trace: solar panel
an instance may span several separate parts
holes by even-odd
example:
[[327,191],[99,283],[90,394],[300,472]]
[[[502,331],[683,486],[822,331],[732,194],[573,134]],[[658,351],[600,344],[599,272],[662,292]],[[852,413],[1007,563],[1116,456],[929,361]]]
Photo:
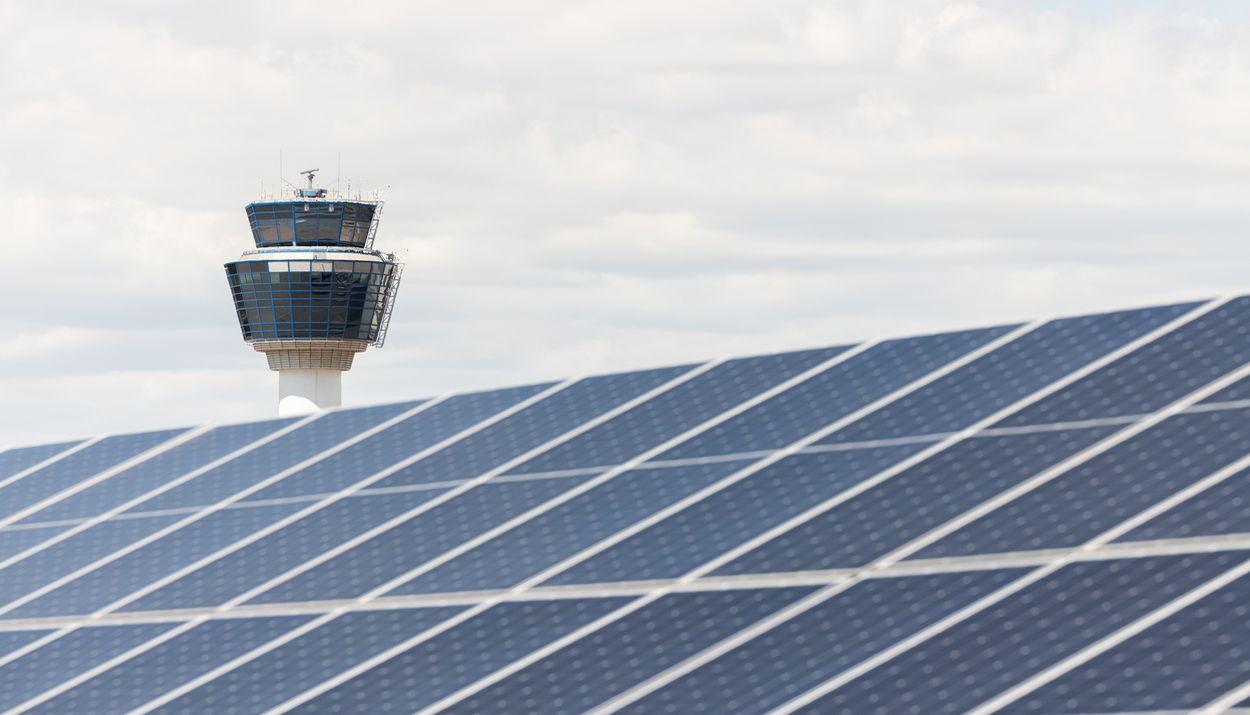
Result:
[[277,420],[107,437],[0,451],[0,710],[16,712],[578,712],[1133,713],[1244,708],[1250,700],[1250,619],[1250,298],[1232,298],[565,380]]
[[1089,657],[1065,674],[1044,684],[1012,705],[1008,711],[1019,713],[1132,711],[1141,710],[1193,711],[1250,680],[1250,619],[1245,618],[1246,603],[1250,602],[1250,579],[1243,577],[1118,643]]

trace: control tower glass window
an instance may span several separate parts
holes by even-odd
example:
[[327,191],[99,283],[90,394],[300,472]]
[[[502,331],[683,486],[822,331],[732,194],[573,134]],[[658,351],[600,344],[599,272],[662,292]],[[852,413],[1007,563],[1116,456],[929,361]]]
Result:
[[368,202],[334,201],[283,201],[250,204],[246,208],[256,247],[301,245],[318,246],[368,247],[372,226],[376,216],[376,205]]
[[227,264],[226,270],[243,334],[245,340],[341,339],[374,341],[378,338],[384,316],[384,308],[395,288],[393,266],[384,262],[341,261],[243,261]]

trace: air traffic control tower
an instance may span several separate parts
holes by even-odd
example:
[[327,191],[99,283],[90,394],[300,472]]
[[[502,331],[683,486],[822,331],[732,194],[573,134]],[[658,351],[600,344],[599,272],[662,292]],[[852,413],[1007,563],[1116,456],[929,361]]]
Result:
[[341,405],[341,374],[351,368],[355,354],[383,344],[402,269],[392,255],[372,249],[382,207],[382,202],[328,196],[327,190],[314,186],[315,169],[300,173],[307,177],[307,187],[294,189],[291,200],[261,201],[245,206],[256,248],[225,266],[244,340],[267,357],[269,368],[279,373],[279,415],[303,414]]

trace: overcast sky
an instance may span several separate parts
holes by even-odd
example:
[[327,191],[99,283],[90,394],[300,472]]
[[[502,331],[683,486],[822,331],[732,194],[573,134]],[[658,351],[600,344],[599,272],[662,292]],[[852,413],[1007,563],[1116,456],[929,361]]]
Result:
[[344,185],[388,189],[377,247],[400,252],[407,266],[387,346],[361,356],[344,381],[345,403],[363,404],[551,378],[1188,299],[1239,291],[1250,285],[1250,13],[1243,2],[1050,2],[634,0],[630,2],[316,2],[110,3],[0,0],[0,193],[6,308],[0,315],[0,447],[99,433],[266,417],[276,410],[276,375],[241,341],[221,266],[251,245],[243,205],[276,186],[281,151],[287,175],[317,166],[331,183],[340,154]]

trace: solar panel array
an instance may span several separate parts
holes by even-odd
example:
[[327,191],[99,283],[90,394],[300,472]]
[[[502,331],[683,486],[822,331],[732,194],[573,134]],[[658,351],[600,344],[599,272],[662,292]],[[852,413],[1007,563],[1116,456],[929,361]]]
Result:
[[8,712],[566,712],[1133,713],[1250,708],[1250,298],[1240,297],[570,380],[263,422],[114,436],[0,452],[0,710]]

